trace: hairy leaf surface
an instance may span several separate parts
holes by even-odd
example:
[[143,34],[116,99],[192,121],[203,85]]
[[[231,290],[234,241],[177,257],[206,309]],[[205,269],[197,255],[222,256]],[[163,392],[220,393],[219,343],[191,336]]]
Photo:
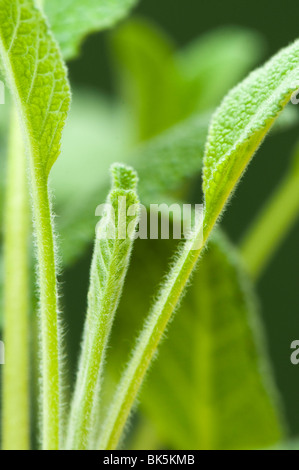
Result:
[[[56,211],[60,216],[57,223],[61,237],[63,260],[65,264],[71,263],[81,255],[93,238],[95,223],[95,208],[105,198],[109,182],[106,175],[109,167],[113,161],[121,161],[135,167],[140,177],[139,190],[141,202],[147,205],[151,203],[159,203],[172,200],[179,194],[184,200],[186,196],[186,190],[193,177],[199,174],[201,170],[205,143],[210,116],[209,114],[197,115],[177,125],[145,143],[133,148],[130,142],[130,127],[123,109],[94,94],[84,94],[75,91],[71,112],[64,134],[62,150],[63,154],[53,169],[52,184],[55,190]],[[84,153],[84,160],[74,157],[78,153]],[[65,176],[66,172],[69,176],[66,181]],[[94,152],[95,146],[99,151]]]
[[94,252],[90,276],[90,284],[88,296],[88,306],[81,359],[79,365],[78,375],[70,418],[67,445],[69,449],[84,449],[92,447],[92,438],[98,431],[98,410],[100,403],[100,391],[105,357],[105,353],[115,314],[121,295],[132,249],[135,231],[139,215],[139,201],[136,193],[137,183],[137,175],[131,168],[116,163],[112,168],[113,180],[113,187],[109,194],[106,206],[102,212],[102,218],[97,226]]
[[230,195],[234,189],[250,160],[271,127],[289,101],[293,92],[299,88],[299,40],[294,43],[281,51],[269,61],[266,65],[252,73],[239,85],[228,94],[213,117],[209,132],[205,156],[203,178],[203,186],[205,194],[207,225],[213,224],[217,219]]
[[65,69],[56,43],[44,19],[32,0],[17,0],[13,2],[9,0],[0,0],[0,51],[3,64],[4,72],[18,106],[29,141],[30,153],[35,165],[40,166],[46,179],[51,168],[60,153],[60,143],[62,131],[69,107],[70,99],[70,92]]
[[[264,348],[265,341],[261,333],[263,329],[257,320],[257,310],[253,288],[244,272],[237,255],[224,237],[217,234],[202,258],[198,271],[194,275],[191,287],[167,332],[165,341],[161,344],[158,357],[153,365],[140,396],[140,407],[151,420],[163,445],[176,449],[221,449],[260,448],[273,444],[279,440],[282,432],[275,400],[275,392],[268,368],[267,357]],[[129,342],[130,332],[140,326],[139,312],[144,304],[145,299],[149,299],[157,282],[167,265],[167,260],[174,247],[164,240],[146,245],[147,256],[144,255],[144,241],[140,241],[136,246],[132,269],[128,276],[127,287],[116,324],[111,353],[114,357],[112,367],[115,371],[123,356],[123,352]],[[136,286],[136,272],[138,281]]]

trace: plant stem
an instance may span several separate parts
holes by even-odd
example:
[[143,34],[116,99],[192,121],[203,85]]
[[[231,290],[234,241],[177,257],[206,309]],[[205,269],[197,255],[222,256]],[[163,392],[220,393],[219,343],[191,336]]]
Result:
[[60,401],[61,396],[60,377],[60,359],[59,355],[60,347],[56,273],[54,240],[50,205],[47,184],[45,177],[38,167],[31,166],[31,176],[34,216],[37,251],[39,280],[39,286],[41,341],[42,399],[42,440],[44,449],[55,450],[60,448]]
[[[61,412],[62,390],[60,382],[60,346],[61,340],[59,332],[57,288],[55,254],[55,246],[50,202],[49,198],[47,181],[40,172],[38,168],[32,168],[32,171],[35,175],[32,180],[34,185],[33,192],[36,203],[35,214],[35,221],[38,257],[39,263],[40,307],[41,314],[42,344],[42,360],[43,386],[42,390],[43,396],[43,445],[44,449],[59,449],[61,446],[61,438],[62,433],[60,416]],[[40,10],[43,10],[43,0],[37,0],[37,5]],[[44,180],[44,185],[34,184],[34,182]]]
[[187,241],[171,271],[168,279],[162,288],[158,299],[154,305],[141,333],[137,340],[134,352],[125,370],[110,406],[108,412],[99,441],[99,448],[104,449],[111,450],[116,448],[122,435],[124,427],[141,385],[170,319],[175,309],[181,298],[185,287],[189,279],[212,228],[213,224],[207,227],[200,247],[198,247],[198,238],[202,228],[202,222],[191,240]]
[[258,279],[263,272],[271,258],[299,215],[299,176],[298,172],[289,172],[272,196],[270,200],[262,210],[246,235],[241,245],[241,251],[243,258],[250,273],[254,279]]
[[[129,216],[128,211],[134,204],[137,208],[139,204],[136,192],[137,175],[131,168],[116,164],[112,167],[113,187],[106,202],[112,207],[102,219],[97,230],[97,234],[91,268],[87,315],[83,340],[83,344],[74,396],[71,408],[67,439],[67,448],[74,450],[83,450],[92,448],[98,433],[95,430],[99,422],[102,374],[104,366],[107,346],[117,308],[121,295],[132,249],[133,241],[128,234],[128,228],[134,224],[134,231],[139,217]],[[115,233],[113,239],[107,239],[107,230],[110,236],[112,228]],[[124,204],[120,202],[122,197]]]
[[29,284],[29,214],[26,174],[26,162],[22,136],[15,109],[12,110],[11,127],[9,146],[4,224],[4,269],[5,273],[4,294],[4,325],[5,363],[3,374],[3,417],[2,426],[3,450],[28,450],[30,446],[29,399],[29,302],[28,288]]
[[[61,433],[60,416],[61,408],[60,404],[62,388],[60,384],[60,340],[58,318],[57,288],[54,241],[50,203],[48,189],[48,168],[43,163],[43,152],[46,152],[45,146],[40,146],[41,133],[38,138],[35,133],[42,130],[34,126],[34,118],[31,114],[33,109],[28,110],[28,103],[24,98],[22,86],[23,81],[18,81],[17,77],[20,72],[14,60],[18,54],[13,54],[1,36],[0,46],[1,60],[15,103],[26,142],[26,147],[28,154],[33,212],[39,277],[38,282],[39,289],[40,317],[41,368],[42,382],[42,398],[41,402],[42,414],[42,438],[43,448],[47,450],[55,450],[60,448],[60,437]],[[14,40],[19,39],[24,33],[22,26],[18,25],[17,34]],[[29,26],[26,31],[26,35],[33,31]],[[38,103],[35,111],[40,108]]]

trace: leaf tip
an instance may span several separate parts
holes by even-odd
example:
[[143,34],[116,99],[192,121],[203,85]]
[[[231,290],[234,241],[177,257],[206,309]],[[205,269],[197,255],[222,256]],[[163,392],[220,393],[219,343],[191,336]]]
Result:
[[135,171],[132,167],[120,163],[116,163],[111,166],[110,172],[111,170],[113,185],[113,189],[119,189],[127,191],[131,190],[135,191],[137,189],[138,179],[137,173]]

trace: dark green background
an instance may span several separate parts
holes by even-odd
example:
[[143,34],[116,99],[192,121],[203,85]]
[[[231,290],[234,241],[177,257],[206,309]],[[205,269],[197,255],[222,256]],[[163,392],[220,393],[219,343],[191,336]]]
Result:
[[[237,25],[252,28],[260,32],[265,39],[266,45],[265,59],[299,36],[298,3],[293,0],[276,1],[254,0],[248,2],[233,0],[142,0],[135,13],[151,19],[164,28],[175,40],[180,47],[203,33],[224,25]],[[276,379],[283,396],[288,419],[293,434],[299,434],[299,366],[293,366],[290,362],[290,345],[292,341],[299,338],[299,304],[298,300],[299,288],[299,254],[298,250],[299,222],[289,235],[273,260],[257,286],[261,301],[261,310],[265,325]],[[292,149],[298,137],[298,130],[294,129],[268,138],[251,165],[228,209],[222,223],[232,239],[237,242],[253,217],[279,181],[287,166]],[[107,50],[107,33],[93,36],[85,42],[80,59],[71,64],[70,71],[72,83],[89,86],[114,94],[113,78]],[[88,277],[82,274],[82,270],[88,271],[88,259],[66,275],[73,281]],[[84,295],[76,303],[77,309],[84,308]],[[73,283],[68,282],[72,287],[72,294],[66,295],[66,302],[74,295]]]

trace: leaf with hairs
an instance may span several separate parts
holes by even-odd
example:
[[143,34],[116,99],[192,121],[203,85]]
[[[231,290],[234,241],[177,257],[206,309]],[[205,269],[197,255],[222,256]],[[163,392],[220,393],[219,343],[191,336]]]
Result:
[[67,449],[81,449],[92,448],[93,434],[97,434],[98,410],[101,396],[100,392],[105,358],[105,354],[115,314],[121,295],[133,245],[135,231],[139,216],[139,203],[136,191],[137,187],[137,175],[131,168],[120,164],[116,164],[112,166],[113,185],[102,213],[102,218],[97,227],[94,253],[91,267],[87,314],[84,333],[81,360],[80,358],[77,380],[70,415],[67,443]]
[[61,136],[70,104],[70,91],[65,67],[59,49],[44,17],[33,0],[0,0],[0,56],[5,78],[11,92],[14,104],[18,112],[28,155],[35,228],[39,275],[42,358],[42,422],[43,448],[48,449],[58,449],[60,445],[61,430],[60,421],[61,416],[60,347],[60,334],[58,322],[56,264],[52,220],[48,189],[48,178],[50,171],[60,152]]
[[273,124],[289,101],[292,95],[299,88],[299,40],[282,50],[263,66],[252,73],[240,84],[227,95],[212,119],[205,154],[203,177],[203,187],[205,195],[206,213],[206,225],[208,231],[213,226],[235,188],[251,159]]
[[[128,139],[130,131],[125,114],[121,108],[94,94],[79,93],[75,91],[73,104],[63,138],[62,156],[53,169],[51,182],[55,190],[55,197],[58,229],[61,234],[62,253],[64,264],[70,264],[78,258],[92,241],[94,234],[96,206],[104,199],[108,189],[109,181],[106,175],[109,167],[113,161],[121,161],[133,166],[140,176],[139,192],[142,203],[146,204],[163,202],[172,200],[179,194],[186,193],[186,187],[201,170],[205,143],[210,116],[209,114],[197,115],[177,125],[153,139],[130,150]],[[84,153],[85,159],[73,158],[81,148]],[[95,146],[99,151],[94,152]],[[117,133],[118,139],[114,138]],[[66,172],[69,177],[65,178]]]
[[[261,448],[272,445],[279,441],[283,433],[275,398],[276,392],[269,370],[262,325],[258,322],[256,300],[252,284],[247,277],[237,254],[223,234],[217,232],[208,249],[203,256],[200,265],[193,278],[193,282],[166,334],[166,339],[160,346],[158,359],[153,364],[139,398],[140,408],[151,421],[163,445],[173,449],[216,449]],[[164,271],[174,244],[164,241],[149,242],[140,241],[136,246],[124,294],[112,339],[110,371],[120,370],[125,350],[129,349],[131,331],[141,327],[140,312],[145,301],[150,299],[155,286]]]

